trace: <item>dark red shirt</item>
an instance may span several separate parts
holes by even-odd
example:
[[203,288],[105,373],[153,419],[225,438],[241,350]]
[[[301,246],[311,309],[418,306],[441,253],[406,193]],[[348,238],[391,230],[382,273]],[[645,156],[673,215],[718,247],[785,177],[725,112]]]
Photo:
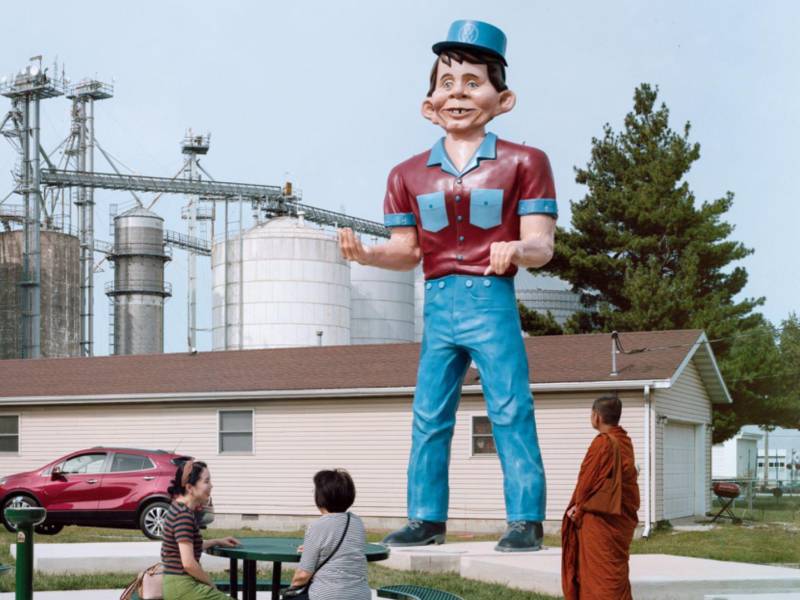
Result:
[[[447,157],[443,138],[429,151],[417,155],[396,166],[389,175],[384,206],[386,227],[416,226],[419,243],[423,253],[423,269],[426,280],[453,274],[482,275],[489,264],[490,247],[493,242],[520,240],[520,217],[529,214],[544,214],[557,217],[554,185],[550,165],[546,154],[540,150],[498,139],[494,134],[489,133],[463,171],[459,172]],[[512,277],[518,270],[513,264],[503,275]]]

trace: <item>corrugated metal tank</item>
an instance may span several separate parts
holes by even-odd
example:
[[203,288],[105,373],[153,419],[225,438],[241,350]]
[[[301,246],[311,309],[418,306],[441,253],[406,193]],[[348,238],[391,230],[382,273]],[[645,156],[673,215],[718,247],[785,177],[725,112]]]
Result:
[[585,309],[581,304],[579,295],[567,290],[521,289],[516,292],[517,299],[527,308],[543,314],[550,312],[556,321],[562,326],[574,313]]
[[[43,357],[64,357],[80,355],[80,283],[79,262],[80,244],[77,237],[58,232],[42,230],[40,235],[41,253],[41,353]],[[22,230],[0,232],[0,359],[21,357],[21,332],[20,325],[22,317],[19,284],[22,276],[24,236]]]
[[354,261],[351,265],[351,344],[376,344],[409,342],[414,341],[415,331],[415,316],[414,271],[395,271],[360,265]]
[[[215,243],[212,250],[213,303],[212,308],[213,350],[349,344],[351,335],[350,268],[341,256],[335,234],[315,227],[305,225],[292,217],[278,217],[245,231],[241,240],[243,261],[241,279],[239,270],[240,241],[237,235],[228,239],[227,248],[224,241]],[[240,299],[242,313],[240,342]]]
[[526,308],[537,311],[543,314],[550,312],[558,323],[563,325],[572,314],[585,309],[580,302],[580,295],[572,292],[570,284],[556,277],[531,273],[521,268],[515,279],[516,297]]
[[143,207],[136,207],[115,217],[114,222],[115,239],[112,259],[115,264],[115,275],[113,285],[107,286],[106,291],[114,300],[114,354],[146,354],[163,352],[163,310],[165,298],[170,295],[170,286],[164,282],[164,265],[170,258],[165,251],[163,232],[163,218]]

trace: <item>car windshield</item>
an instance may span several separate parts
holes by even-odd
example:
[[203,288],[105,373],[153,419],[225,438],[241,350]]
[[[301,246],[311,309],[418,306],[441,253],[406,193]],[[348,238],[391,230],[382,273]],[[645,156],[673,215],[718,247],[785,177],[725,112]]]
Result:
[[73,457],[64,462],[61,471],[65,474],[90,474],[99,473],[102,471],[106,456],[104,453],[95,453],[93,454],[85,454]]

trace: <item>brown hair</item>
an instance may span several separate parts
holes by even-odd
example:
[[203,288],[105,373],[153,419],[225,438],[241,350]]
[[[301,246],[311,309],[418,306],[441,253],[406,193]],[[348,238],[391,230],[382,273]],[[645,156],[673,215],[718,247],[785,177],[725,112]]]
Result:
[[508,89],[505,79],[505,67],[500,58],[488,52],[477,50],[470,50],[458,48],[452,48],[441,51],[433,64],[430,76],[430,86],[427,95],[430,98],[436,87],[439,61],[441,60],[445,65],[450,66],[453,59],[460,63],[466,62],[479,65],[484,63],[487,67],[488,77],[496,91],[501,92]]
[[207,463],[200,461],[195,461],[191,459],[187,459],[177,465],[175,476],[168,489],[168,493],[173,497],[181,495],[186,493],[188,484],[195,485],[200,479],[203,471],[207,468]]
[[615,395],[607,395],[597,398],[594,402],[592,408],[600,417],[603,423],[612,426],[617,426],[621,417],[622,407],[621,400]]

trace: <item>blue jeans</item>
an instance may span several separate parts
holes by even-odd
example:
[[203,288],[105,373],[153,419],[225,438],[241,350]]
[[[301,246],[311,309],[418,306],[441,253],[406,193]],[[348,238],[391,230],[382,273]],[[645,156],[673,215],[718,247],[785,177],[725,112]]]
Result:
[[439,522],[447,521],[449,497],[448,473],[451,443],[463,380],[472,359],[478,369],[496,446],[504,475],[504,495],[508,520],[543,521],[545,512],[545,478],[535,423],[528,376],[528,364],[522,337],[512,278],[451,275],[426,282],[423,339],[413,409],[414,415],[411,452],[408,469],[408,518]]

